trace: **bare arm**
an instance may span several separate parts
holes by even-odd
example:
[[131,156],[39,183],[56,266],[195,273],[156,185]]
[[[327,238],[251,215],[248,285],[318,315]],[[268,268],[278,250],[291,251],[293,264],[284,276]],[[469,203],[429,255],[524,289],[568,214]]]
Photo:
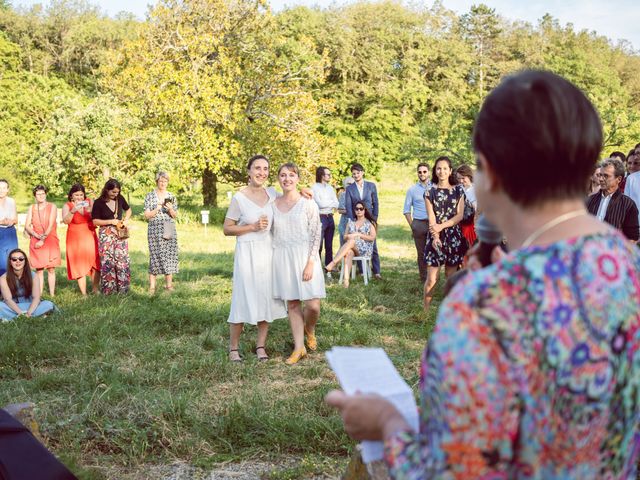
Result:
[[260,220],[252,224],[242,225],[238,225],[237,221],[229,218],[225,218],[223,225],[223,232],[225,236],[240,236],[249,233],[253,232],[257,232],[266,228],[266,221],[263,227]]
[[97,226],[115,226],[120,222],[116,219],[93,219],[93,223]]
[[30,206],[27,212],[27,215],[25,223],[25,231],[31,236],[40,239],[40,235],[35,232],[32,227],[32,214],[33,208],[34,207]]
[[39,280],[37,276],[33,276],[32,285],[32,300],[26,313],[26,315],[30,317],[38,306],[40,302],[41,298]]
[[69,207],[67,203],[66,202],[63,206],[62,211],[62,222],[68,225],[72,222],[73,216],[76,210],[75,209],[75,205],[72,210]]
[[404,214],[406,220],[409,225],[410,227],[413,219],[411,213],[408,213]]
[[57,214],[57,208],[55,205],[51,204],[52,206],[51,211],[49,217],[48,226],[44,233],[45,238],[49,236],[55,225]]

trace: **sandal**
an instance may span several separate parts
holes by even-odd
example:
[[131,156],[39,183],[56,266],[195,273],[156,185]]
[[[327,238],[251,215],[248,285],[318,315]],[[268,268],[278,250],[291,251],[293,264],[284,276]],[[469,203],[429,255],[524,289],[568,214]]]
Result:
[[[239,355],[238,351],[240,351],[237,349],[229,349],[229,361],[233,362],[234,363],[238,363],[243,362],[243,358]],[[236,358],[231,358],[231,355],[233,352],[238,353],[238,357]]]
[[[264,346],[257,346],[255,349],[255,351],[258,361],[263,362],[267,361],[269,360],[269,356],[267,355],[266,350]],[[265,353],[262,356],[258,355],[258,350],[261,350]]]

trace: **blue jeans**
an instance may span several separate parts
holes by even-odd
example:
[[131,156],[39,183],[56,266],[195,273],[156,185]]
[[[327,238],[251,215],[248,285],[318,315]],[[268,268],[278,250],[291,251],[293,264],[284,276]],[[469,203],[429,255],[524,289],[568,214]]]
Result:
[[333,238],[335,231],[335,225],[333,215],[329,215],[321,214],[320,217],[322,227],[321,232],[321,241],[319,251],[321,257],[323,247],[323,243],[325,250],[325,266],[333,260]]

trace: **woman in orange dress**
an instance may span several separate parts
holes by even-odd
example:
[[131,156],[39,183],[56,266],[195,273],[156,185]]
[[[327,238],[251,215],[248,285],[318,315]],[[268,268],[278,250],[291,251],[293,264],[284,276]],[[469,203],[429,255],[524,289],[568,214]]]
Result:
[[67,273],[69,280],[77,280],[79,288],[83,296],[87,296],[87,288],[86,275],[91,276],[93,293],[99,293],[100,269],[100,262],[98,252],[98,240],[91,217],[93,202],[86,198],[85,187],[81,184],[74,184],[71,188],[68,195],[69,201],[63,206],[62,221],[68,225],[66,240]]
[[47,189],[42,185],[38,185],[32,191],[37,202],[29,208],[26,220],[25,230],[30,237],[30,264],[36,271],[41,292],[44,286],[44,268],[48,273],[48,283],[50,296],[55,296],[55,267],[60,266],[61,262],[59,242],[57,235],[57,208],[54,204],[47,202]]

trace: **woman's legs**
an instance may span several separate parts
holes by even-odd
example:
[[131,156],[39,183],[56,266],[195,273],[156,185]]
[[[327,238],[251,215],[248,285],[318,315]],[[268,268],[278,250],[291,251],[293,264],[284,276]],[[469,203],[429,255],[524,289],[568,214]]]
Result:
[[258,360],[266,360],[269,358],[266,352],[265,348],[269,325],[267,321],[262,321],[257,323],[257,328],[256,353]]
[[243,327],[243,323],[230,323],[230,329],[229,356],[229,360],[233,362],[238,362],[242,360],[240,356],[238,351],[240,335],[241,335]]
[[294,341],[294,350],[291,355],[285,362],[290,365],[297,363],[302,357],[306,355],[306,350],[304,346],[304,323],[302,305],[299,300],[290,300],[288,303],[288,315],[291,329]]
[[316,325],[320,314],[320,299],[313,299],[305,301],[303,314],[304,322],[304,331],[307,336],[307,344],[310,350],[316,351],[317,347],[317,340],[315,334]]
[[94,294],[98,294],[99,293],[100,281],[100,271],[98,270],[93,270],[91,271],[92,281],[92,289]]
[[55,293],[55,282],[56,284],[55,268],[49,268],[47,269],[48,273],[48,284],[50,296],[54,297]]
[[154,275],[150,273],[149,276],[149,293],[151,293],[151,294],[155,293],[156,285],[156,275]]
[[86,288],[86,276],[83,276],[77,279],[77,280],[80,291],[83,296],[85,296],[87,295]]
[[449,277],[457,272],[459,268],[459,265],[449,266],[451,265],[446,265],[445,268],[445,278],[448,279]]
[[39,281],[40,295],[42,297],[44,286],[44,269],[36,269],[36,275]]
[[349,251],[355,250],[355,240],[351,238],[347,239],[334,256],[332,261],[326,265],[326,271],[332,271],[335,267],[340,261],[341,259],[347,255]]
[[438,281],[439,271],[439,266],[427,266],[427,279],[424,285],[423,298],[423,306],[425,311],[428,311],[432,300],[433,294],[433,290]]
[[168,290],[173,290],[172,275],[173,274],[166,274],[165,277],[165,288]]
[[346,253],[344,265],[343,284],[344,288],[348,288],[350,280],[350,273],[352,266],[352,260],[356,253],[353,248]]

